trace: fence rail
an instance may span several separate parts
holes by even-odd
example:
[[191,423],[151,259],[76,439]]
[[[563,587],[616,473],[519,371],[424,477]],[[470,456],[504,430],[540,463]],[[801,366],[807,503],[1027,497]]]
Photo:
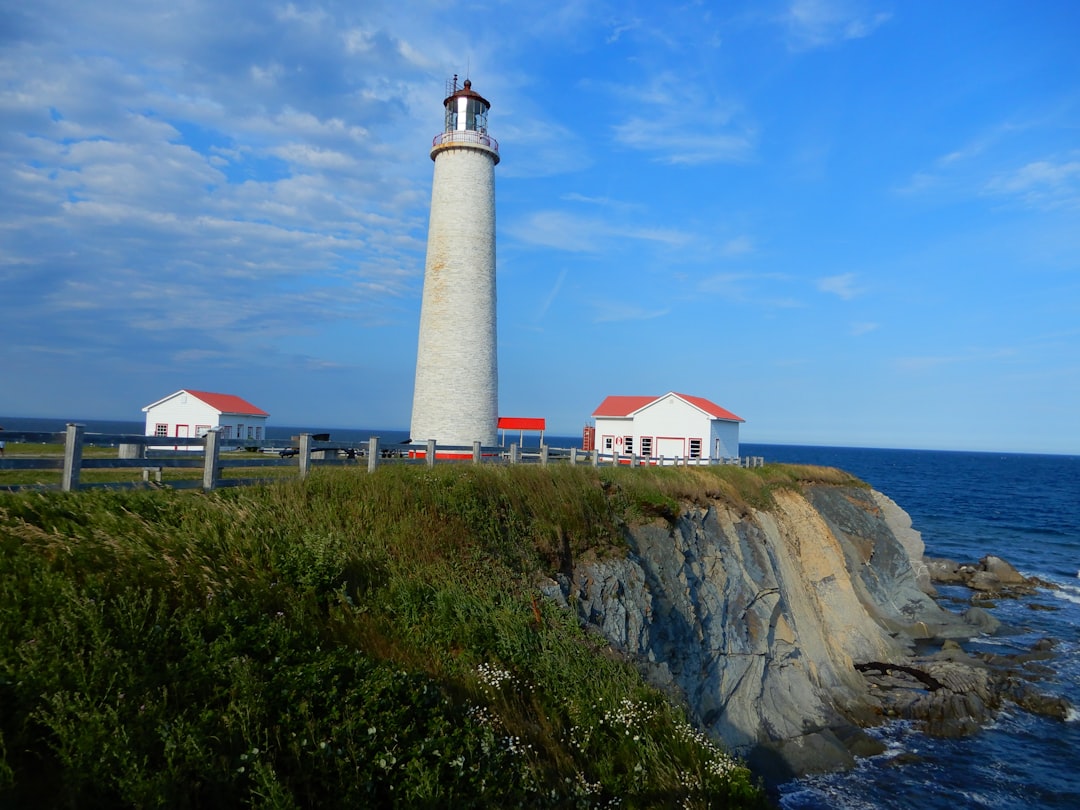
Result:
[[[286,447],[279,447],[277,441],[226,439],[215,429],[198,438],[86,433],[83,425],[70,422],[63,433],[3,432],[0,436],[6,443],[64,445],[62,455],[0,456],[0,471],[60,471],[60,484],[20,483],[0,485],[0,492],[42,488],[69,491],[94,487],[118,489],[163,484],[163,469],[202,470],[201,477],[169,480],[167,485],[176,489],[199,488],[205,490],[270,481],[274,478],[259,474],[242,477],[224,477],[223,472],[229,469],[259,472],[292,467],[302,479],[316,466],[366,466],[369,473],[388,463],[433,466],[437,463],[572,464],[647,466],[664,465],[699,466],[730,463],[752,468],[765,464],[761,457],[715,459],[701,458],[653,458],[551,447],[523,448],[514,443],[506,447],[484,447],[479,441],[470,446],[437,446],[433,440],[424,444],[396,443],[383,444],[377,436],[360,446],[344,446],[339,442],[315,440],[312,434],[302,434]],[[142,481],[82,481],[83,470],[142,470]],[[117,457],[84,457],[85,447],[116,447]]]

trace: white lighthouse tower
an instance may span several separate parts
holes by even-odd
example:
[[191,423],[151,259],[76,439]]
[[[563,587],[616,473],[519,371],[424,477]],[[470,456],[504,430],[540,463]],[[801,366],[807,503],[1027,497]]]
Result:
[[468,78],[459,89],[456,76],[447,84],[444,131],[435,136],[430,156],[435,161],[410,436],[413,442],[435,440],[439,447],[471,448],[476,440],[487,446],[497,443],[497,384],[494,169],[499,160],[498,143],[486,133],[489,102],[473,91]]

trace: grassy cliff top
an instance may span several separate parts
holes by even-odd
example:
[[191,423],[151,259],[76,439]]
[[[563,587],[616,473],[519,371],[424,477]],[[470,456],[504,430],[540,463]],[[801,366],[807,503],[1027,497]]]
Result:
[[0,804],[18,806],[421,806],[685,806],[760,807],[765,801],[746,770],[685,723],[683,715],[601,642],[583,633],[572,615],[539,597],[537,583],[584,554],[621,553],[623,523],[672,516],[687,502],[728,501],[734,508],[767,507],[772,490],[812,483],[857,484],[833,469],[770,465],[763,468],[624,469],[440,466],[432,469],[387,466],[370,475],[354,469],[317,470],[305,481],[200,494],[165,491],[30,493],[0,496]]

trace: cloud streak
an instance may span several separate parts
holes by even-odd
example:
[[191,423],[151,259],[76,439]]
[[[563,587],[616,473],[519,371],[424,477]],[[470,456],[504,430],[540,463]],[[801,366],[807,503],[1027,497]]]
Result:
[[891,20],[891,12],[872,10],[869,5],[851,0],[794,0],[779,19],[787,32],[789,47],[797,51],[828,47],[845,41],[866,38]]

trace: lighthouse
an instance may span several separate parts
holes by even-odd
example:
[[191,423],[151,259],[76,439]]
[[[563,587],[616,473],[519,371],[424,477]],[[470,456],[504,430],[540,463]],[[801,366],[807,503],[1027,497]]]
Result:
[[435,440],[439,447],[471,448],[476,440],[487,446],[497,443],[497,387],[494,168],[500,160],[497,141],[487,134],[489,102],[473,90],[469,78],[459,88],[456,75],[447,85],[444,130],[434,137],[430,154],[434,169],[410,434],[412,442]]

